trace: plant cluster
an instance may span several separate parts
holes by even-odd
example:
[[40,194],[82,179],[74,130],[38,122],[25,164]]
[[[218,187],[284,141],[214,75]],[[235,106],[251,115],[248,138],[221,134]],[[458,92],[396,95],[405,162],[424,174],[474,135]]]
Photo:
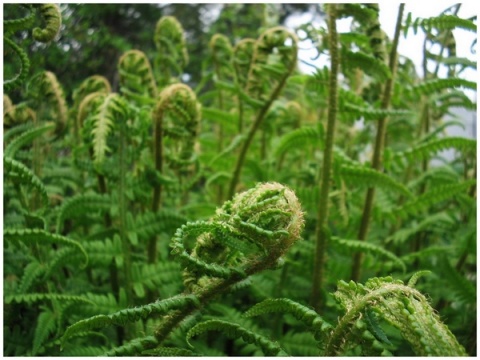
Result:
[[[446,128],[464,125],[460,119],[447,120],[457,107],[473,111],[477,106],[463,90],[476,90],[476,82],[463,79],[461,73],[477,64],[456,56],[454,30],[476,31],[475,20],[457,17],[459,4],[432,18],[414,19],[400,4],[394,39],[388,39],[380,24],[378,4],[325,4],[326,22],[317,29],[308,23],[295,31],[270,24],[277,18],[264,6],[264,25],[257,38],[232,39],[217,33],[209,41],[210,57],[201,60],[205,74],[195,88],[181,81],[189,59],[184,29],[174,16],[165,16],[158,20],[152,41],[157,51],[154,59],[139,49],[128,50],[118,59],[115,83],[98,73],[87,78],[68,97],[52,70],[29,75],[27,54],[11,39],[14,33],[33,28],[36,10],[44,17],[45,27],[32,29],[36,41],[52,41],[60,28],[61,17],[58,5],[40,5],[18,5],[22,17],[4,21],[4,44],[17,55],[18,75],[4,82],[4,356],[223,356],[227,355],[304,356],[393,356],[463,356],[476,354],[476,140],[445,135]],[[397,53],[398,44],[410,30],[425,32],[423,78],[417,75],[411,60]],[[309,39],[322,57],[328,57],[329,65],[308,76],[298,70],[299,41]],[[7,94],[16,88],[25,88],[25,100],[14,105]],[[352,18],[351,32],[339,33],[335,23],[341,18]],[[436,156],[444,149],[456,150],[451,160]],[[449,71],[441,77],[441,66]]]

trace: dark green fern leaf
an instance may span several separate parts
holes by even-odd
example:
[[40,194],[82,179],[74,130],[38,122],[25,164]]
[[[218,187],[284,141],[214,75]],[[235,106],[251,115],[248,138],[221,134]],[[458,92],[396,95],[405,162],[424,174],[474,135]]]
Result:
[[473,90],[475,91],[477,87],[477,83],[474,81],[470,81],[465,79],[457,78],[450,78],[446,79],[434,79],[425,81],[415,86],[411,90],[414,95],[431,95],[435,93],[440,92],[443,90],[448,89],[463,88]]
[[38,177],[29,169],[21,163],[8,157],[4,157],[4,173],[6,177],[11,179],[17,184],[22,185],[26,185],[35,189],[41,194],[44,207],[48,206],[49,202],[47,191],[44,185]]
[[193,347],[189,341],[192,337],[196,336],[208,331],[219,331],[226,336],[233,339],[242,338],[245,342],[259,346],[266,356],[286,355],[279,345],[269,340],[265,337],[240,326],[226,321],[218,320],[209,320],[196,325],[187,332],[187,341],[190,346]]
[[48,293],[44,294],[40,293],[33,293],[31,294],[21,294],[9,295],[5,296],[4,301],[6,304],[15,303],[31,303],[41,301],[50,300],[56,300],[64,302],[70,302],[68,301],[74,302],[87,303],[94,304],[90,300],[82,296],[69,295],[65,294],[56,294]]
[[109,196],[105,194],[81,194],[69,198],[63,203],[59,210],[56,227],[56,232],[60,234],[65,220],[76,216],[90,213],[100,211],[104,212],[110,210],[112,204]]
[[103,356],[129,356],[140,355],[146,349],[156,346],[157,342],[154,336],[149,336],[142,338],[133,340],[121,346],[112,349],[103,354]]
[[5,229],[4,232],[4,240],[7,241],[18,242],[22,242],[28,244],[39,244],[44,243],[61,244],[67,246],[71,246],[75,247],[84,255],[85,261],[83,265],[85,267],[88,263],[88,256],[83,246],[78,242],[73,240],[66,237],[55,234],[50,233],[46,231],[38,229],[26,229],[22,230],[12,229]]
[[4,157],[10,158],[14,158],[18,150],[24,146],[30,143],[38,137],[44,133],[55,128],[55,124],[50,122],[45,124],[35,127],[25,132],[10,142],[7,146],[4,151]]
[[149,350],[145,350],[140,354],[149,356],[172,357],[182,357],[201,356],[201,355],[191,351],[191,350],[173,347],[160,347],[153,349]]
[[33,341],[32,355],[37,355],[42,345],[55,330],[56,328],[56,320],[55,315],[52,311],[47,309],[40,313],[37,319],[37,324],[35,329],[35,333]]
[[166,314],[172,310],[180,309],[189,306],[196,306],[198,301],[196,297],[192,295],[182,295],[145,305],[133,308],[124,309],[109,315],[99,315],[86,319],[80,321],[72,325],[66,330],[61,339],[62,344],[71,337],[77,333],[94,329],[104,328],[113,325],[125,325],[130,322],[134,322],[141,319],[145,319],[152,315],[162,315]]
[[370,187],[378,186],[388,190],[396,191],[405,196],[409,198],[413,197],[412,193],[402,184],[398,182],[388,175],[371,168],[357,166],[353,166],[343,165],[340,169],[339,174],[348,182],[354,184],[363,183]]
[[281,137],[276,147],[274,152],[276,157],[281,156],[287,152],[291,151],[294,149],[304,149],[308,146],[316,146],[320,147],[322,141],[321,137],[322,133],[317,127],[303,126],[305,127],[298,128],[291,131]]
[[379,245],[374,244],[370,242],[361,241],[357,240],[351,240],[343,239],[336,237],[331,237],[332,245],[343,251],[347,250],[353,252],[358,251],[362,251],[368,253],[374,254],[378,254],[392,260],[394,264],[401,268],[405,273],[406,269],[406,266],[404,262],[393,253],[384,249],[384,248]]

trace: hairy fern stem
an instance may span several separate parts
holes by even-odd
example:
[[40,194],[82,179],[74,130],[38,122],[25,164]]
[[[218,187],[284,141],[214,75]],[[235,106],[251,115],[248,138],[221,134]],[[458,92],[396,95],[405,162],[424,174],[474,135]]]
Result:
[[[397,52],[405,4],[400,4],[397,18],[394,38],[389,59],[389,67],[391,72],[391,76],[387,81],[385,86],[381,105],[381,109],[389,109],[397,66]],[[387,117],[383,117],[378,122],[378,126],[372,162],[372,168],[376,170],[381,171],[385,140],[387,123]],[[367,190],[358,236],[358,241],[365,241],[367,237],[369,227],[371,211],[372,211],[376,188],[372,187]],[[361,268],[363,260],[363,253],[358,252],[354,255],[351,275],[351,279],[357,282],[361,275]]]
[[325,257],[328,239],[326,224],[328,217],[329,194],[332,162],[333,158],[333,150],[338,102],[338,74],[340,62],[338,48],[338,36],[336,27],[337,9],[335,3],[328,5],[328,28],[329,34],[328,39],[331,65],[329,81],[329,88],[327,128],[324,153],[323,158],[323,165],[321,169],[321,173],[320,196],[318,200],[317,217],[315,232],[315,239],[316,239],[312,287],[311,304],[318,312],[323,305],[321,295],[324,279],[325,261]]

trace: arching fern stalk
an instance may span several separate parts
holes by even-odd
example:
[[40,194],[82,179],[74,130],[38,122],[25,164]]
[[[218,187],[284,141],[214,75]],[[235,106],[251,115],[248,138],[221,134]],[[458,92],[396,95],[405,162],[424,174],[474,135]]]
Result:
[[[298,40],[296,35],[281,27],[274,27],[264,32],[256,42],[247,80],[246,89],[249,96],[261,101],[254,120],[247,134],[236,163],[229,189],[228,196],[232,197],[236,190],[247,153],[254,136],[265,117],[273,102],[280,94],[289,76],[295,68],[297,64],[297,54]],[[278,50],[278,60],[271,65],[271,55]]]

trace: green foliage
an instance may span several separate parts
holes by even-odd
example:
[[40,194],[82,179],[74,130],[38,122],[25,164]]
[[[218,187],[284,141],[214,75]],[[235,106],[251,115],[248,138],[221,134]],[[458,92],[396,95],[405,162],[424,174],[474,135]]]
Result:
[[282,352],[282,349],[276,344],[264,337],[240,326],[229,322],[218,320],[211,320],[195,325],[187,334],[187,343],[193,337],[201,334],[207,331],[220,331],[226,336],[234,339],[241,338],[246,342],[255,344],[260,347],[266,356],[275,356]]
[[[459,3],[435,17],[403,19],[401,4],[395,36],[390,40],[382,29],[393,24],[380,24],[379,4],[67,4],[6,4],[4,24],[4,334],[4,356],[453,356],[476,355],[476,140],[453,134],[452,130],[469,131],[468,117],[474,117],[476,83],[469,74],[477,63],[460,48],[458,30],[471,36],[476,28],[475,19],[458,17]],[[409,29],[425,32],[422,74],[411,59],[398,52],[398,42],[410,41]],[[318,19],[294,29],[284,27],[295,13]],[[306,44],[315,48],[315,59],[305,59],[298,50]],[[349,31],[337,33],[338,19],[351,19]]]

